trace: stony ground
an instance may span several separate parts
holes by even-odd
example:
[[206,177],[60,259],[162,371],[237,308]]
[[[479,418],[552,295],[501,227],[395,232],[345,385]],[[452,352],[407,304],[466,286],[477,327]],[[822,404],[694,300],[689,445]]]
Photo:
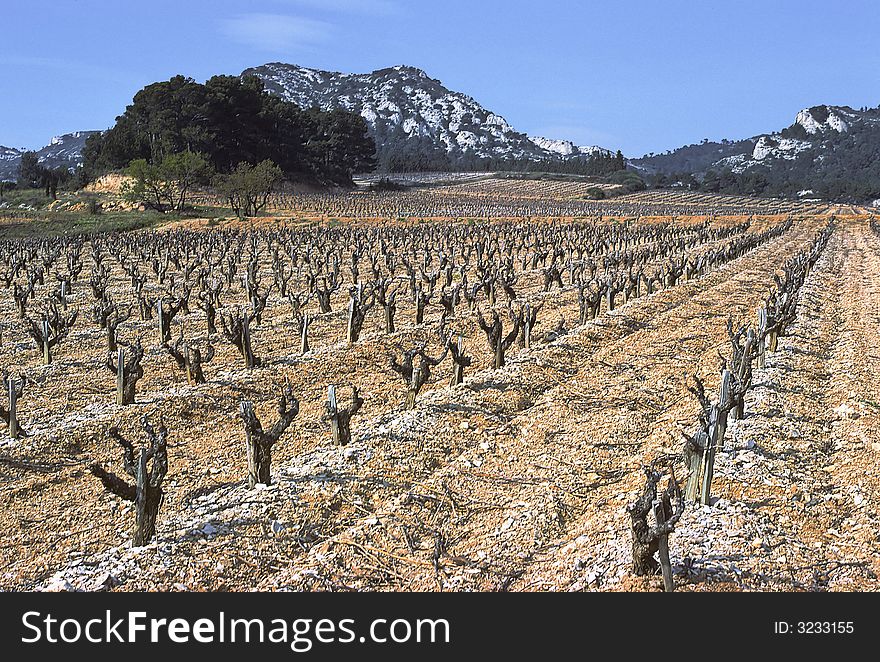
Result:
[[[748,322],[785,259],[803,249],[828,218],[816,217],[706,276],[628,303],[552,343],[516,352],[503,370],[491,371],[481,337],[471,341],[480,361],[459,387],[445,387],[446,372],[409,412],[402,409],[403,391],[394,374],[376,364],[394,344],[376,332],[347,352],[327,324],[310,357],[284,358],[285,321],[272,318],[256,343],[272,365],[254,372],[236,368],[231,348],[208,367],[209,384],[190,387],[157,347],[147,357],[159,370],[149,371],[136,406],[112,406],[113,375],[100,367],[100,331],[83,329],[64,360],[42,368],[32,344],[5,335],[1,354],[7,367],[28,367],[37,381],[22,399],[23,423],[33,434],[25,440],[0,440],[0,588],[32,590],[659,590],[659,579],[631,576],[627,504],[640,489],[643,462],[680,452],[682,431],[692,430],[698,407],[685,388],[695,371],[714,389],[718,380],[718,352],[726,347],[725,321]],[[712,506],[689,506],[669,543],[678,590],[877,590],[880,555],[877,520],[880,395],[871,374],[876,361],[880,287],[880,240],[863,220],[842,220],[800,294],[799,318],[755,378],[744,421],[730,423],[725,449],[717,458]],[[155,542],[132,550],[127,541],[134,518],[129,504],[105,492],[86,469],[95,460],[121,473],[121,453],[105,432],[115,422],[131,439],[139,439],[139,417],[162,411],[171,432],[170,467]],[[301,413],[274,452],[272,485],[247,489],[242,429],[234,414],[240,397],[257,400],[259,416],[273,420],[273,381],[289,377],[302,403]],[[361,385],[370,405],[355,421],[353,444],[334,448],[320,413],[326,383]],[[556,306],[571,319],[575,303],[561,294]],[[419,335],[406,329],[398,342]]]

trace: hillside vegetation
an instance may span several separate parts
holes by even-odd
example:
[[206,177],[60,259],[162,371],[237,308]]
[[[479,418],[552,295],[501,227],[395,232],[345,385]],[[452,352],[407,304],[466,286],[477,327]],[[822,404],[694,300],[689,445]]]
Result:
[[141,159],[156,165],[172,154],[190,152],[203,154],[216,172],[229,173],[242,162],[255,164],[268,159],[278,165],[289,180],[349,186],[352,173],[372,169],[375,145],[366,132],[366,125],[360,116],[342,110],[322,111],[315,109],[306,110],[265,92],[259,79],[216,76],[201,84],[181,75],[169,80],[148,85],[139,92],[111,129],[88,139],[83,153],[86,179],[126,167],[133,161]]
[[813,197],[842,202],[865,202],[880,198],[880,108],[853,109],[845,106],[819,105],[800,111],[794,123],[781,131],[738,141],[704,142],[686,146],[664,154],[647,156],[630,162],[636,169],[650,177],[656,187],[683,186],[713,193]]

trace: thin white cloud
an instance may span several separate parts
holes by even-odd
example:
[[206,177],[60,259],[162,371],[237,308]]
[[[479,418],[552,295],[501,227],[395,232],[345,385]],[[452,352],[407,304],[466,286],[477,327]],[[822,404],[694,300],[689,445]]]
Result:
[[286,3],[323,11],[350,14],[385,16],[399,13],[399,6],[390,0],[285,0]]
[[313,45],[327,41],[330,37],[334,27],[326,22],[296,16],[266,13],[248,13],[221,21],[221,31],[230,38],[242,44],[257,49],[276,52],[282,52]]

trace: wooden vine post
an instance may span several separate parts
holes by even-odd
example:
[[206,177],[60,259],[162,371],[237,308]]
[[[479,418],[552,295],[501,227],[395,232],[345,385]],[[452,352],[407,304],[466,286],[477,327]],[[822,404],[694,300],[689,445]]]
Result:
[[206,383],[203,366],[212,361],[215,356],[215,348],[209,344],[204,353],[183,338],[183,330],[174,344],[165,346],[166,350],[175,361],[180,369],[184,370],[187,378],[187,383],[191,385]]
[[354,327],[355,321],[356,304],[355,297],[352,295],[349,301],[346,339],[348,343],[354,343],[356,340]]
[[122,347],[117,347],[117,354],[116,387],[116,404],[120,406],[126,404],[124,394],[125,387],[124,370],[124,351]]
[[[161,297],[159,297],[156,302],[158,322],[158,327],[160,345],[166,343],[165,333],[165,329],[163,308],[162,301]],[[170,336],[168,339],[170,340]]]
[[348,309],[348,318],[346,339],[349,344],[355,343],[359,338],[361,332],[368,312],[376,303],[375,293],[371,293],[369,297],[365,299],[363,291],[363,283],[358,283],[357,287],[350,288],[350,297]]
[[[399,363],[394,355],[390,355],[390,367],[406,381],[408,389],[406,403],[406,409],[414,409],[417,395],[423,386],[430,380],[432,367],[439,365],[444,359],[450,348],[450,343],[446,343],[443,352],[438,358],[429,357],[423,347],[418,347],[402,352],[402,359]],[[416,356],[420,359],[419,364],[415,363]]]
[[50,342],[49,321],[45,318],[41,323],[42,351],[43,349],[43,361],[45,365],[51,364]]
[[250,328],[250,316],[244,316],[242,324],[242,333],[243,349],[246,361],[246,368],[252,368],[258,365],[252,349],[252,344]]
[[424,382],[422,379],[422,365],[417,365],[413,367],[409,388],[407,393],[406,406],[407,409],[414,409],[416,397],[420,389]]
[[168,432],[160,416],[158,430],[153,428],[145,415],[142,419],[142,424],[148,439],[148,446],[140,448],[136,461],[134,445],[122,436],[116,427],[111,428],[108,433],[123,449],[123,463],[125,471],[136,480],[134,486],[95,463],[90,466],[90,472],[100,479],[106,489],[120,497],[135,503],[135,522],[132,538],[132,547],[139,547],[148,543],[155,535],[158,512],[164,496],[161,485],[168,470],[167,447]]
[[522,336],[523,346],[526,350],[531,348],[531,339],[533,330],[537,323],[537,318],[540,311],[544,304],[542,302],[534,306],[528,303],[524,307],[521,314]]
[[731,415],[734,420],[739,420],[743,418],[744,414],[744,400],[746,391],[751,384],[752,373],[751,364],[752,357],[756,342],[756,335],[754,329],[749,329],[746,335],[746,340],[742,352],[739,365],[734,367],[738,370],[735,379],[737,387],[733,396],[733,406],[731,410]]
[[666,490],[653,501],[652,508],[658,530],[658,557],[664,585],[665,592],[674,592],[674,583],[670,559],[668,542],[669,534],[666,525],[673,515],[672,497],[677,494],[680,498],[681,494],[675,479],[673,466],[670,464],[669,468],[670,474],[669,482]]
[[240,403],[240,416],[244,422],[246,437],[246,447],[248,466],[248,483],[250,488],[254,488],[257,483],[267,485],[271,484],[271,450],[299,412],[299,401],[294,397],[290,384],[286,383],[282,388],[277,411],[280,416],[269,432],[265,432],[254,411],[253,402],[245,400]]
[[758,309],[757,349],[757,367],[761,369],[765,368],[765,354],[766,350],[765,346],[766,342],[765,338],[767,327],[767,309],[762,307]]
[[685,443],[683,457],[689,472],[684,498],[690,502],[710,503],[710,491],[714,468],[715,453],[723,443],[728,414],[733,404],[732,392],[733,384],[733,374],[725,369],[722,373],[718,402],[712,403],[706,395],[702,382],[695,376],[695,386],[688,389],[696,396],[702,407],[700,419],[701,427],[692,437],[685,436]]
[[325,403],[326,414],[323,416],[323,420],[329,420],[331,424],[332,439],[335,445],[344,446],[350,442],[351,436],[350,426],[352,417],[360,410],[364,403],[364,399],[359,396],[359,391],[357,387],[353,387],[352,399],[349,407],[339,409],[335,385],[329,385],[328,390],[328,399]]
[[308,339],[308,329],[310,321],[310,317],[308,312],[303,312],[302,316],[301,331],[300,354],[307,354],[310,350]]
[[238,314],[231,314],[220,318],[224,337],[237,348],[244,361],[247,369],[259,368],[262,363],[261,359],[254,354],[250,331],[250,323],[254,318],[254,313],[245,313],[239,310]]
[[16,409],[17,405],[17,395],[15,381],[11,374],[8,379],[8,422],[7,420],[9,438],[17,439],[19,434]]
[[0,418],[6,422],[8,430],[8,436],[13,439],[17,439],[27,436],[26,432],[20,427],[17,417],[17,404],[18,400],[22,395],[27,382],[27,374],[21,373],[19,382],[17,382],[14,376],[5,372],[3,374],[3,383],[6,385],[8,398],[6,409],[0,403]]
[[700,502],[705,505],[710,505],[710,492],[714,469],[714,462],[717,449],[723,442],[727,424],[732,376],[730,370],[723,370],[719,394],[719,401],[711,409],[709,419],[709,425],[708,444],[704,450],[702,466],[702,480],[700,498]]
[[[778,340],[779,336],[782,331],[781,326],[781,320],[776,320],[769,333],[769,338],[768,349],[772,352],[776,352],[778,347]],[[788,302],[788,292],[782,292],[779,297],[779,307],[782,311],[786,309]]]
[[[627,505],[626,509],[630,519],[632,538],[632,573],[637,576],[650,576],[661,570],[666,591],[674,591],[674,585],[668,551],[668,538],[684,511],[685,500],[675,479],[671,464],[669,466],[670,477],[666,489],[658,495],[657,485],[664,474],[653,465],[644,467],[645,485],[639,498]],[[648,522],[648,516],[653,513],[655,519],[653,526]],[[658,552],[660,560],[653,558]]]
[[450,380],[450,386],[460,385],[463,381],[464,368],[470,366],[472,362],[471,357],[465,355],[463,347],[463,336],[459,333],[457,342],[453,343],[451,335],[448,344],[453,362],[453,369],[452,376]]
[[130,346],[127,353],[122,347],[117,348],[116,357],[116,363],[114,364],[112,353],[108,356],[106,367],[116,375],[116,405],[129,405],[135,403],[136,384],[144,375],[144,370],[141,364],[144,352],[139,339]]
[[519,316],[514,316],[513,321],[513,328],[507,336],[503,336],[503,324],[498,314],[495,310],[491,311],[492,316],[490,324],[485,320],[478,309],[478,325],[484,332],[487,338],[487,341],[494,353],[494,369],[499,369],[503,367],[505,363],[504,359],[506,350],[510,348],[517,337],[519,333],[521,320]]
[[606,297],[607,311],[610,312],[614,310],[614,304],[616,292],[614,285],[612,283],[608,283],[605,291]]
[[194,365],[193,360],[193,353],[188,343],[184,343],[183,350],[184,367],[188,384],[203,383],[205,380],[203,372],[201,368],[201,361],[199,361],[198,365]]
[[688,438],[686,442],[685,462],[688,469],[688,476],[685,493],[685,497],[688,502],[695,502],[700,488],[703,460],[703,456],[708,445],[708,436],[705,430],[699,430],[693,438]]

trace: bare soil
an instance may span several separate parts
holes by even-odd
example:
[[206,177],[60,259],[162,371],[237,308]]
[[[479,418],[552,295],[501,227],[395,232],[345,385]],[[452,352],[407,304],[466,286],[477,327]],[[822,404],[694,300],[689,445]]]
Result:
[[[728,315],[738,324],[749,321],[785,260],[804,248],[829,218],[818,215],[800,220],[784,235],[705,275],[621,306],[578,328],[574,292],[552,292],[536,336],[553,327],[561,314],[574,329],[558,341],[511,351],[507,367],[491,371],[485,340],[469,317],[455,321],[476,361],[461,386],[447,387],[448,372],[440,368],[411,411],[403,409],[405,386],[386,364],[393,348],[425,340],[437,355],[440,341],[430,334],[440,312],[432,306],[425,328],[413,326],[409,309],[398,314],[398,334],[384,335],[380,309],[373,310],[361,340],[351,347],[344,342],[344,291],[334,298],[334,312],[316,319],[310,355],[298,356],[290,313],[279,303],[254,332],[256,354],[267,358],[266,367],[247,371],[230,344],[213,339],[219,355],[206,368],[209,383],[192,387],[157,342],[155,322],[127,323],[124,338],[144,337],[147,359],[135,406],[113,405],[114,376],[104,364],[103,332],[83,319],[48,367],[17,325],[10,296],[0,302],[4,323],[0,364],[10,370],[26,369],[34,379],[18,405],[27,439],[0,439],[0,588],[10,590],[511,590],[523,591],[661,590],[660,579],[632,577],[627,505],[641,488],[643,463],[680,453],[682,432],[693,428],[699,406],[686,390],[695,371],[714,390]],[[744,420],[732,423],[717,459],[713,506],[690,506],[669,541],[678,590],[877,590],[880,570],[878,523],[880,393],[873,377],[880,317],[880,239],[862,218],[839,219],[838,227],[800,294],[798,320],[755,377]],[[86,468],[95,460],[121,474],[121,450],[106,434],[111,424],[139,443],[141,417],[161,412],[170,431],[169,468],[155,541],[135,549],[127,544],[134,519],[130,503],[108,494]],[[299,415],[273,451],[273,484],[247,489],[243,426],[235,415],[241,398],[252,399],[265,427],[275,421],[276,384],[288,378],[302,404]],[[355,384],[368,402],[353,424],[353,444],[333,447],[322,409],[328,383],[339,384],[343,403]],[[183,324],[205,343],[201,313],[194,308]],[[88,284],[79,282],[71,303],[89,303]],[[538,291],[538,273],[525,278],[526,291]],[[121,271],[114,276],[114,292],[126,287]]]

